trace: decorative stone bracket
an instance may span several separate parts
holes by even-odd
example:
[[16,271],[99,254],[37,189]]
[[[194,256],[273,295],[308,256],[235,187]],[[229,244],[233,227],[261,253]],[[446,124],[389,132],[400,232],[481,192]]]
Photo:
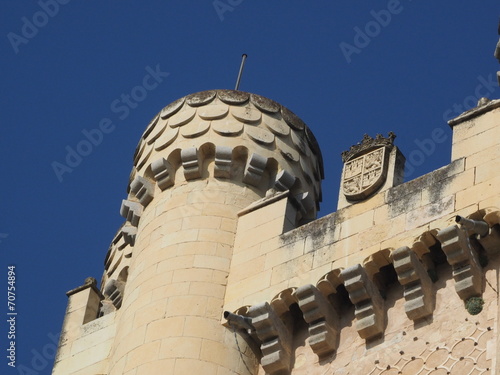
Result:
[[195,146],[191,148],[181,150],[181,157],[182,165],[184,169],[184,175],[187,181],[188,180],[196,179],[201,177],[201,172],[199,154],[198,150]]
[[415,254],[409,247],[405,246],[393,251],[391,254],[393,261],[393,265],[397,274],[400,284],[404,287],[405,311],[409,319],[414,320],[422,318],[432,314],[434,307],[433,291],[432,282],[429,277],[426,270]]
[[317,288],[310,284],[298,288],[295,292],[298,302],[300,308],[303,313],[304,320],[309,324],[309,344],[313,350],[320,358],[332,353],[337,349],[339,333],[338,329],[339,325],[339,320],[338,315],[326,298],[321,293]]
[[125,243],[131,246],[134,246],[137,233],[137,228],[129,225],[125,225],[121,228],[122,236],[123,234],[123,239]]
[[480,295],[482,291],[482,284],[483,276],[476,252],[472,248],[468,237],[466,231],[461,229],[454,225],[438,232],[437,236],[447,257],[448,262],[452,267],[455,284],[455,289],[462,300],[466,300],[471,297]]
[[140,176],[136,176],[130,185],[131,193],[135,195],[143,207],[145,207],[152,201],[154,193],[154,188],[153,184],[144,178]]
[[385,320],[384,311],[384,302],[376,286],[369,278],[364,268],[358,264],[342,271],[340,275],[344,282],[345,287],[349,294],[349,298],[355,306],[356,328],[361,338],[365,339],[369,339],[383,333]]
[[121,205],[120,212],[121,216],[125,218],[135,227],[137,227],[142,214],[143,208],[141,204],[137,202],[133,202],[128,200],[123,200]]
[[159,187],[162,191],[174,185],[174,174],[171,170],[171,166],[169,162],[163,158],[161,158],[154,161],[151,165],[151,169],[154,175],[155,180],[156,180]]
[[215,157],[214,177],[219,178],[230,178],[230,174],[232,161],[232,153],[233,149],[231,147],[223,146],[216,146]]
[[265,170],[267,165],[268,159],[260,155],[253,153],[249,159],[244,173],[243,182],[256,187],[260,184]]
[[249,310],[249,315],[252,319],[252,324],[256,330],[256,334],[261,342],[261,349],[262,353],[261,364],[265,371],[270,375],[279,374],[283,372],[288,373],[291,367],[291,335],[272,307],[266,302],[252,306]]

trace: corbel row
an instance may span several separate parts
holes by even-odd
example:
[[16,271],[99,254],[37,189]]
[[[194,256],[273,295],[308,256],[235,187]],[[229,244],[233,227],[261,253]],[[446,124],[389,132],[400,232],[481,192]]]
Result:
[[[153,200],[156,183],[162,192],[174,185],[177,166],[182,166],[186,181],[202,178],[204,159],[204,154],[197,146],[181,150],[178,163],[161,157],[150,164],[151,180],[141,176],[135,176],[130,185],[130,198],[122,202],[120,213],[133,227],[137,227],[144,208]],[[261,187],[266,177],[270,165],[269,158],[253,153],[248,158],[244,168],[242,180],[245,184],[255,187]],[[227,146],[215,146],[214,177],[221,179],[231,179],[235,158],[235,149]],[[312,192],[301,192],[294,197],[299,209],[300,217],[314,218],[317,206],[316,200]],[[292,190],[296,185],[297,177],[285,170],[281,170],[276,174],[273,185],[267,190],[276,191],[283,191]],[[132,243],[133,239],[126,233]]]
[[[385,332],[386,318],[384,300],[376,284],[365,268],[360,264],[344,269],[336,269],[326,274],[315,285],[305,285],[298,288],[290,288],[277,295],[270,304],[266,302],[250,307],[248,315],[251,320],[249,334],[258,337],[263,355],[261,363],[266,372],[272,375],[290,372],[290,349],[292,345],[292,331],[284,319],[292,304],[296,303],[302,313],[303,319],[308,325],[308,343],[319,358],[324,358],[337,350],[340,336],[339,313],[341,300],[332,298],[338,294],[339,286],[344,286],[355,309],[356,329],[361,338],[368,340],[381,336]],[[440,230],[433,230],[425,233],[417,239],[411,248],[404,246],[392,251],[389,256],[400,284],[404,287],[405,312],[410,320],[415,321],[432,315],[435,308],[435,292],[429,272],[430,266],[426,257],[430,251],[428,247],[440,244],[452,268],[456,292],[463,301],[481,294],[484,275],[477,257],[478,249],[471,245],[471,238],[477,238],[479,243],[488,245],[487,254],[497,254],[500,250],[500,211],[495,211],[484,216],[484,220],[473,220],[456,217],[460,227],[456,225]]]

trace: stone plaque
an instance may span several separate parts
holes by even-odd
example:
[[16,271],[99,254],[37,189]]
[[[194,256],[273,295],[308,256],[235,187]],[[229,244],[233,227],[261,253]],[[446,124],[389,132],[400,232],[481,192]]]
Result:
[[387,154],[386,147],[381,147],[376,149],[348,161],[344,164],[342,183],[342,189],[345,196],[351,200],[361,200],[366,198],[375,192],[379,187],[383,185],[387,176]]

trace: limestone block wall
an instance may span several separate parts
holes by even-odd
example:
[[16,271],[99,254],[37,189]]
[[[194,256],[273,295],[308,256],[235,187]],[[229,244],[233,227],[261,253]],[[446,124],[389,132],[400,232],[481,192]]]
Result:
[[[253,307],[266,301],[287,327],[292,338],[287,344],[283,335],[271,338],[277,342],[273,356],[256,328],[253,338],[261,347],[261,368],[259,374],[274,373],[276,368],[296,374],[393,374],[495,374],[498,370],[498,275],[500,184],[498,169],[500,159],[500,101],[494,101],[475,109],[450,122],[453,128],[452,160],[450,164],[417,179],[381,192],[362,202],[345,207],[327,216],[289,231],[286,218],[293,209],[293,201],[284,196],[252,211],[240,212],[233,256],[224,305],[226,309],[243,315],[252,316]],[[457,215],[487,223],[488,236],[482,237],[455,224]],[[485,302],[480,315],[470,316],[463,303],[476,296],[482,297]],[[318,350],[318,331],[323,347],[336,346],[327,357]],[[322,307],[326,298],[335,311],[327,314]],[[303,293],[305,286],[320,293]],[[339,316],[339,323],[333,323],[335,314]],[[311,309],[317,313],[308,319]]]
[[109,359],[114,340],[116,330],[115,315],[111,314],[96,320],[100,303],[102,297],[95,284],[95,279],[89,278],[84,285],[68,292],[69,301],[61,334],[58,351],[53,370],[53,374],[57,375],[76,374],[80,375],[89,374],[107,374]]

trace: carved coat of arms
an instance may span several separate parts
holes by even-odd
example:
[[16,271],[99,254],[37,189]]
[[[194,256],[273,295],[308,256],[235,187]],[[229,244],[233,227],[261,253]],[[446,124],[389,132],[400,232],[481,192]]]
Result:
[[343,153],[344,163],[345,161],[342,178],[342,190],[345,196],[350,200],[359,200],[366,199],[384,184],[387,176],[389,151],[392,147],[392,143],[395,136],[393,133],[389,133],[389,138],[385,138],[379,135],[374,139],[365,134],[362,143],[351,147],[349,151]]

